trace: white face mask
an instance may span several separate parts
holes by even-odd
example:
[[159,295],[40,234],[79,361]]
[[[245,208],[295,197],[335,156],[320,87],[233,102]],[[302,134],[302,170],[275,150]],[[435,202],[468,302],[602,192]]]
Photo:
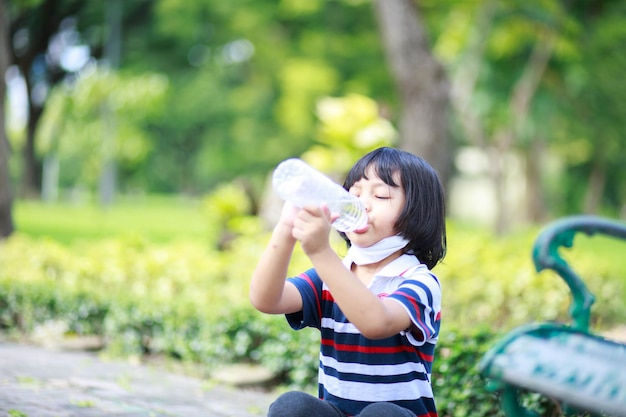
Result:
[[409,241],[398,235],[385,238],[378,242],[368,247],[359,247],[354,244],[351,245],[348,251],[347,256],[357,265],[366,265],[378,262],[384,259],[394,253],[404,248],[409,242]]

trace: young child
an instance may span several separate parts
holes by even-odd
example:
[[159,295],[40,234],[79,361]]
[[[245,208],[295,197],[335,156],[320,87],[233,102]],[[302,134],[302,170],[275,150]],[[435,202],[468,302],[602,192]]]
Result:
[[[430,270],[445,256],[446,244],[444,192],[435,170],[421,158],[400,150],[384,147],[373,151],[361,158],[349,172],[343,187],[361,199],[368,215],[368,224],[363,229],[343,234],[349,248],[343,261],[330,247],[329,236],[333,218],[325,206],[297,208],[287,203],[253,274],[250,289],[250,299],[255,308],[267,314],[285,314],[292,328],[316,327],[321,333],[319,380],[319,398],[300,392],[283,393],[270,407],[268,417],[375,417],[380,416],[437,417],[431,382],[432,363],[440,326],[441,290],[439,281]],[[296,277],[285,279],[296,240],[300,245],[314,267]]]

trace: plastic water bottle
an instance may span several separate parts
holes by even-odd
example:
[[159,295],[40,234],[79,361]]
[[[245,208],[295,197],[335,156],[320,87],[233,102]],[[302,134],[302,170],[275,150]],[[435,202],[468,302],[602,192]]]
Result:
[[280,163],[274,171],[272,180],[273,188],[281,198],[300,208],[309,205],[319,205],[326,203],[332,215],[340,215],[331,225],[340,232],[349,232],[363,228],[367,223],[367,214],[362,204],[357,197],[347,191],[341,186],[322,173],[316,170],[298,158],[291,158]]

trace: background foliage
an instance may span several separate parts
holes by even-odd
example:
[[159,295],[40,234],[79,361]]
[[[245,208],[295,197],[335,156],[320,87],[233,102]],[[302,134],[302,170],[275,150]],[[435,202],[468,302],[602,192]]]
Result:
[[[120,192],[204,194],[225,181],[243,178],[251,184],[248,192],[258,199],[265,174],[282,159],[304,153],[327,133],[318,131],[316,103],[327,97],[365,96],[377,103],[377,112],[389,123],[396,126],[401,113],[371,1],[362,0],[282,1],[259,3],[247,0],[186,2],[178,0],[88,1],[16,0],[7,5],[14,67],[7,73],[10,87],[25,79],[30,108],[25,123],[9,123],[9,138],[13,148],[11,177],[17,190],[39,189],[47,172],[45,161],[56,160],[58,177],[43,183],[60,187],[59,197],[76,187],[96,194],[106,166],[112,159],[117,166],[116,184]],[[622,119],[626,111],[625,90],[619,80],[626,67],[624,53],[626,7],[622,1],[606,0],[596,2],[544,0],[530,5],[520,0],[492,1],[416,1],[428,34],[427,44],[441,63],[450,82],[452,158],[456,147],[475,146],[490,156],[491,180],[496,184],[506,175],[509,152],[521,157],[528,195],[523,217],[536,221],[572,212],[600,212],[617,217],[623,209],[626,187],[621,171],[625,161]],[[504,223],[515,203],[499,201]],[[348,112],[340,119],[348,126],[352,121]]]
[[[8,106],[8,137],[11,145],[10,184],[18,196],[42,198],[46,203],[19,198],[15,203],[16,234],[0,242],[0,329],[5,336],[47,340],[85,335],[97,335],[108,354],[141,357],[163,357],[204,365],[199,368],[208,378],[215,367],[225,362],[258,362],[274,370],[283,386],[315,391],[318,341],[314,331],[290,332],[282,318],[263,316],[252,310],[247,300],[247,283],[256,258],[267,239],[273,211],[271,192],[266,187],[268,171],[284,158],[298,155],[339,180],[358,156],[379,145],[395,145],[400,108],[370,0],[193,1],[169,0],[16,0],[5,3],[10,53],[13,65],[5,76],[12,95],[19,89],[28,106]],[[531,227],[501,235],[449,218],[449,256],[436,270],[445,286],[445,318],[433,379],[441,416],[501,416],[494,396],[486,391],[474,365],[499,334],[526,321],[565,319],[569,295],[564,285],[548,272],[534,273],[529,250],[539,225],[559,215],[584,212],[623,217],[626,194],[623,120],[626,113],[625,69],[626,3],[618,1],[499,1],[421,0],[416,2],[429,36],[425,41],[443,66],[450,89],[452,160],[466,147],[480,149],[505,222],[520,208]],[[599,332],[626,320],[623,249],[610,240],[580,238],[569,256],[598,298],[593,318]],[[107,176],[116,189],[115,204],[103,206],[95,202]],[[547,415],[559,415],[553,404],[531,396],[529,400]],[[527,207],[506,199],[510,189],[525,191]],[[455,178],[475,178],[480,172],[456,165]],[[299,251],[294,257],[293,274],[305,268],[306,261]],[[519,159],[521,169],[511,174],[510,154]]]

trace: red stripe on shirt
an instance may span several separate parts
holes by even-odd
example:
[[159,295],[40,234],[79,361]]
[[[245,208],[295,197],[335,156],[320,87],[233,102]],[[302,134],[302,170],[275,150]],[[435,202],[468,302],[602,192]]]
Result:
[[309,276],[305,274],[301,274],[300,277],[306,281],[310,286],[314,292],[315,293],[317,312],[319,318],[322,319],[322,311],[320,298],[316,287],[312,280]]
[[406,293],[402,291],[396,291],[395,293],[403,296],[411,303],[414,308],[416,312],[416,319],[419,324],[423,330],[427,333],[425,336],[427,338],[431,337],[432,333],[423,320],[421,314],[421,310],[418,303],[413,297]]
[[360,353],[377,354],[389,354],[403,352],[415,352],[414,348],[410,346],[393,346],[389,347],[375,346],[366,346],[343,344],[337,344],[331,339],[322,339],[321,344],[327,346],[332,346],[335,350],[342,351],[356,352]]

